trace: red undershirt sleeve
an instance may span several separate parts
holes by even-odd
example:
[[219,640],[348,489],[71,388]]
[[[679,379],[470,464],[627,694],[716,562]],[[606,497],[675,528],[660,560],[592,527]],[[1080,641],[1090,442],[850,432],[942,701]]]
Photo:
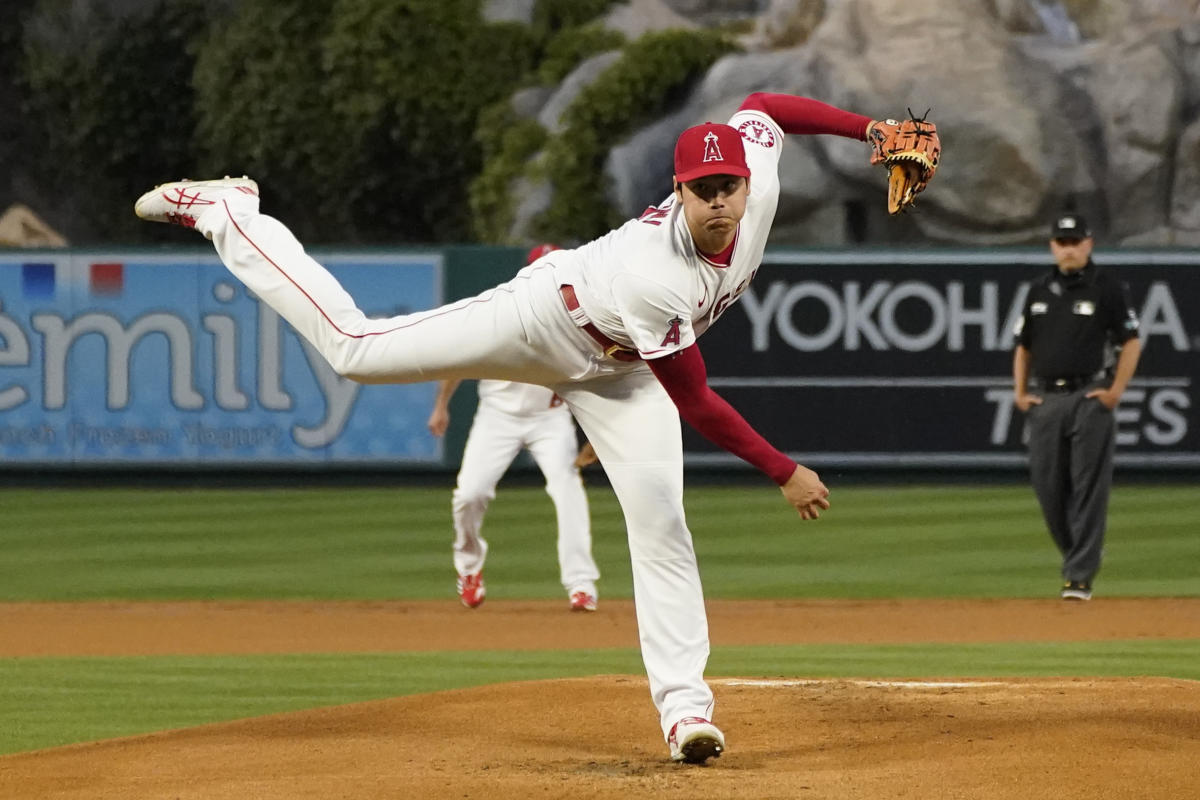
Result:
[[742,416],[708,386],[706,368],[698,347],[694,344],[671,355],[646,362],[678,408],[681,418],[709,440],[758,468],[780,485],[785,484],[795,471],[796,463],[769,444]]
[[866,141],[866,128],[873,120],[869,117],[854,113],[811,99],[792,95],[757,92],[748,96],[739,110],[758,110],[770,116],[786,134],[812,135],[817,134],[833,134],[862,141]]

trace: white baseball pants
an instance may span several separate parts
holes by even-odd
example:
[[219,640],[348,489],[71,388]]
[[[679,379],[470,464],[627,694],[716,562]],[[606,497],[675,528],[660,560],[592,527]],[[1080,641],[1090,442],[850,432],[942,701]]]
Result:
[[475,574],[483,568],[488,546],[481,533],[484,516],[500,479],[522,449],[528,449],[546,480],[546,491],[554,503],[557,522],[557,550],[562,586],[568,592],[583,590],[595,596],[599,572],[591,553],[591,535],[588,502],[578,468],[574,465],[577,449],[574,422],[567,408],[562,405],[535,413],[511,414],[481,402],[477,410],[467,439],[452,501],[453,519],[455,529],[454,564],[459,574]]
[[626,521],[642,656],[665,740],[673,723],[686,716],[712,717],[713,696],[703,677],[709,651],[708,630],[699,573],[682,503],[682,442],[678,411],[646,365],[605,359],[598,346],[571,321],[561,299],[551,256],[521,270],[513,280],[479,295],[437,309],[388,319],[367,319],[350,296],[278,220],[258,213],[256,197],[229,195],[198,218],[196,228],[212,240],[224,265],[313,345],[339,374],[367,383],[407,383],[449,378],[492,378],[546,385],[563,398],[595,448],[620,502]]

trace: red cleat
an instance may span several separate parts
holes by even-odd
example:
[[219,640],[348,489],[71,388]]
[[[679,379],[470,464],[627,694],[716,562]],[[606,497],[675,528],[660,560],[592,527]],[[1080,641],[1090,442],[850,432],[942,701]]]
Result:
[[593,612],[597,610],[597,601],[595,596],[585,591],[575,591],[570,596],[570,610],[573,612]]
[[470,575],[459,575],[457,581],[457,592],[463,604],[469,608],[476,608],[484,601],[486,591],[481,572]]

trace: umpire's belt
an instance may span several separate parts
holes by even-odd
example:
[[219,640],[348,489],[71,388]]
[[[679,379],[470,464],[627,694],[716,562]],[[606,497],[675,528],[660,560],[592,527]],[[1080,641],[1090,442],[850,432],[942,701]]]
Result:
[[586,317],[579,303],[573,286],[568,284],[560,285],[560,292],[565,306],[574,323],[600,345],[605,355],[619,361],[629,362],[642,360],[638,352],[614,341],[602,332]]
[[1038,377],[1038,383],[1043,391],[1058,393],[1070,393],[1081,389],[1092,383],[1109,377],[1105,369],[1089,375],[1076,375],[1056,377]]

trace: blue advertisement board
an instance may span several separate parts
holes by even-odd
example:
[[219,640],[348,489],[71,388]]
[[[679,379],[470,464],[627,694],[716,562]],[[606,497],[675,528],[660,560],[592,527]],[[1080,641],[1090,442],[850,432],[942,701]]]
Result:
[[[313,464],[378,465],[441,463],[441,443],[424,428],[436,389],[433,384],[363,386],[342,378],[280,318],[226,271],[213,253],[29,251],[0,254],[0,457],[5,465],[296,465]],[[357,254],[334,252],[317,255],[370,317],[387,317],[433,307],[441,303],[442,256],[438,254]]]

